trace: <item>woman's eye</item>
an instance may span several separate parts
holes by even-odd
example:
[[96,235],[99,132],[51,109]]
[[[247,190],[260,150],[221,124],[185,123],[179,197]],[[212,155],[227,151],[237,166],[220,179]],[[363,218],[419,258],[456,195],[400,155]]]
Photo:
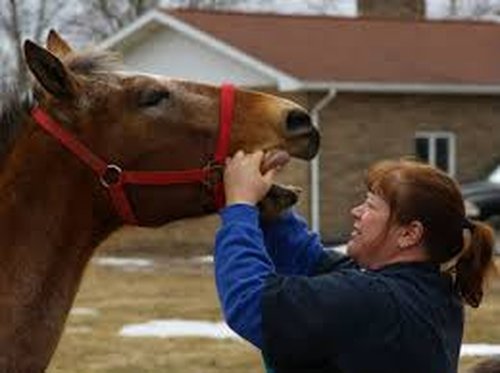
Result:
[[155,106],[159,104],[164,100],[169,98],[170,96],[170,92],[166,90],[149,90],[141,93],[139,97],[139,105],[143,107],[146,107]]

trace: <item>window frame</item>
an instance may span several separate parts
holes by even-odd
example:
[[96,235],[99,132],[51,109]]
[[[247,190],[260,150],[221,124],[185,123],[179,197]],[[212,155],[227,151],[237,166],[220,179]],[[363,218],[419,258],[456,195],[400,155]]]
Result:
[[446,139],[448,142],[448,147],[449,151],[448,158],[448,170],[446,171],[450,176],[455,177],[456,173],[456,134],[450,131],[417,131],[414,136],[413,148],[413,152],[418,158],[418,154],[416,152],[416,140],[420,138],[426,139],[428,142],[428,150],[429,158],[428,163],[433,166],[437,167],[436,160],[437,143],[437,139]]

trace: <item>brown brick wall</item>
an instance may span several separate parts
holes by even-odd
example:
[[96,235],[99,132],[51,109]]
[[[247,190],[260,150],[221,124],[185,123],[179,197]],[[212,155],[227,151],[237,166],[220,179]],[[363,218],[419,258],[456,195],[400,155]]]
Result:
[[351,206],[364,195],[364,191],[362,187],[363,173],[368,166],[377,160],[414,154],[413,144],[414,136],[417,131],[450,131],[456,134],[457,178],[460,182],[480,177],[500,156],[500,102],[498,98],[490,97],[413,95],[339,94],[331,105],[322,112],[321,121],[322,134],[321,167],[321,231],[325,239],[334,238],[338,233],[349,231],[351,223],[349,213]]

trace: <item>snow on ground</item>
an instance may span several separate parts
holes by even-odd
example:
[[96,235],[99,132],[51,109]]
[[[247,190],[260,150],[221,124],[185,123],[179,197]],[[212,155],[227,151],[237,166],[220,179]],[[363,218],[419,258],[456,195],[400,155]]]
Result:
[[[196,320],[192,320],[171,319],[169,320],[154,320],[141,324],[131,324],[123,326],[118,335],[125,337],[150,337],[165,338],[188,337],[196,337],[220,339],[233,339],[242,340],[223,322],[212,322]],[[154,260],[141,258],[98,257],[93,260],[95,264],[105,266],[115,267],[125,270],[134,270],[153,269],[155,265]],[[461,356],[485,356],[500,355],[500,345],[479,343],[477,344],[463,344],[461,350]],[[72,315],[87,316],[98,316],[99,312],[95,309],[89,308],[74,308],[70,311]],[[213,264],[213,256],[197,256],[187,260],[197,263]],[[333,247],[326,248],[345,253],[346,245],[340,245]],[[91,329],[81,328],[75,328],[69,332],[78,333],[88,333]]]
[[[99,256],[92,260],[94,264],[101,266],[105,266],[117,268],[124,270],[153,270],[157,263],[153,259],[149,259],[136,257],[125,257]],[[213,256],[209,255],[203,256],[194,256],[185,260],[189,262],[201,264],[213,264],[214,260]],[[339,245],[337,246],[327,247],[326,250],[335,250],[345,254],[346,250],[346,245]]]
[[[233,339],[242,340],[223,322],[212,322],[196,320],[192,320],[170,319],[171,320],[154,320],[140,324],[132,324],[126,325],[120,330],[119,335],[125,337],[149,337],[166,338],[189,337],[195,337],[219,339]],[[461,356],[487,356],[500,355],[500,345],[488,344],[463,344],[461,350]]]
[[89,316],[96,317],[99,315],[99,311],[97,309],[84,307],[75,307],[71,309],[70,314],[70,315],[75,316]]
[[213,256],[209,255],[205,255],[207,256],[198,256],[191,258],[192,261],[196,263],[208,264],[212,264],[214,263],[214,259]]
[[500,345],[486,344],[463,344],[461,350],[461,356],[487,356],[500,355]]
[[125,270],[131,270],[129,271],[148,269],[152,269],[154,265],[154,260],[141,258],[135,258],[113,257],[97,257],[93,259],[94,263],[101,266],[116,267]]
[[224,322],[211,322],[195,320],[190,320],[172,319],[170,320],[153,320],[146,323],[138,324],[132,324],[126,325],[120,330],[119,335],[126,337],[158,337],[162,338],[185,337],[199,337],[219,339],[240,339]]

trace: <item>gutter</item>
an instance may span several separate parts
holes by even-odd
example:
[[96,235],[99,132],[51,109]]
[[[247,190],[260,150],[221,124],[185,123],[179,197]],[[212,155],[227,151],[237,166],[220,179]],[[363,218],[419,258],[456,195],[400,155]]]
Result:
[[339,91],[345,92],[364,93],[397,94],[416,94],[441,95],[445,94],[456,95],[496,95],[500,94],[500,84],[447,84],[443,83],[439,84],[421,83],[391,83],[385,82],[381,83],[371,82],[352,82],[330,81],[318,82],[302,81],[300,85],[294,88],[298,90],[321,91],[334,87]]
[[[313,232],[320,232],[320,161],[319,163],[320,154],[318,154],[312,161],[310,169],[310,179],[311,191],[310,196],[311,228]],[[333,101],[337,93],[337,89],[330,87],[326,95],[321,98],[313,107],[310,112],[313,125],[320,131],[320,120],[319,122],[320,112]]]

